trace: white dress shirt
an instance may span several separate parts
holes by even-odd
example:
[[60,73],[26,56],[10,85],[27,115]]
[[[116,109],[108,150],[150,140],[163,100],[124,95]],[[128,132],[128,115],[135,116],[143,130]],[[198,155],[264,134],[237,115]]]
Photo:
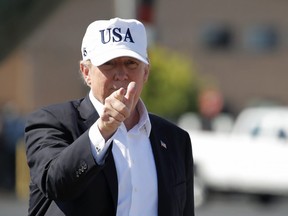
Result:
[[[113,141],[112,151],[116,168],[118,180],[118,197],[117,216],[158,216],[158,199],[157,176],[155,164],[149,137],[151,129],[151,125],[147,111],[144,103],[140,100],[137,106],[140,117],[138,124],[128,131],[123,122],[112,137],[106,142],[105,141],[100,132],[96,123],[92,125],[89,131],[89,135],[91,142],[92,152],[95,159],[98,164],[102,164],[105,163],[105,155],[107,150]],[[99,114],[103,113],[103,106],[93,95],[90,90],[89,96],[92,103]]]

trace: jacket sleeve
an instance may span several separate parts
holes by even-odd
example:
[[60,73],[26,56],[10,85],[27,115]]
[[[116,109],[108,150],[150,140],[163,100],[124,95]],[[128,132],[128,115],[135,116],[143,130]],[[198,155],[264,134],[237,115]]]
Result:
[[27,152],[27,159],[30,170],[30,174],[32,183],[37,185],[38,187],[46,197],[56,200],[67,200],[75,198],[84,190],[85,190],[89,182],[103,168],[97,164],[92,156],[90,142],[88,135],[88,130],[81,132],[78,125],[77,121],[72,114],[64,110],[59,114],[49,111],[49,109],[42,109],[31,114],[28,118],[25,129],[25,137]]

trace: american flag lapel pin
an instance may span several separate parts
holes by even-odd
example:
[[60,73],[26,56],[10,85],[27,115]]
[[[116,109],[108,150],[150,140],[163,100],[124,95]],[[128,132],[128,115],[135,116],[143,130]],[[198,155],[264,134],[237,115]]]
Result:
[[166,149],[167,149],[167,146],[161,139],[160,143],[161,141],[161,147],[162,147]]

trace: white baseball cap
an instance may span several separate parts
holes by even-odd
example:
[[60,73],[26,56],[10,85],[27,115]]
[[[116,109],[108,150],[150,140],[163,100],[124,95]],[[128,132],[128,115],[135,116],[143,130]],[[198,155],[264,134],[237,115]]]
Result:
[[145,28],[143,24],[137,20],[133,19],[128,19],[115,18],[108,20],[100,20],[92,22],[87,28],[86,32],[83,38],[81,50],[82,54],[83,60],[88,60],[89,58],[94,66],[99,66],[110,60],[115,58],[124,56],[131,57],[135,58],[147,64],[148,64],[147,47],[147,39],[146,32]]

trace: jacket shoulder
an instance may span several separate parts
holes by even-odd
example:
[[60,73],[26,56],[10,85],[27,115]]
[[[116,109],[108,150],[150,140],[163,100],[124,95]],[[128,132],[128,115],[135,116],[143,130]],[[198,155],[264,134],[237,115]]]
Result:
[[149,113],[149,115],[152,126],[157,127],[167,130],[171,129],[170,130],[183,133],[187,132],[185,131],[181,128],[171,121],[159,116],[152,113]]
[[35,110],[28,115],[28,119],[33,116],[37,115],[37,114],[45,112],[45,113],[49,113],[55,117],[55,118],[60,119],[64,118],[66,116],[70,116],[76,112],[81,103],[81,101],[84,99],[79,99],[77,100],[73,100],[55,104],[45,106],[38,108],[40,109]]
[[76,109],[80,106],[81,102],[83,99],[83,98],[81,99],[68,101],[60,103],[50,105],[40,108],[40,109],[48,111],[54,113],[63,113],[61,112],[67,113],[68,111],[68,113]]

